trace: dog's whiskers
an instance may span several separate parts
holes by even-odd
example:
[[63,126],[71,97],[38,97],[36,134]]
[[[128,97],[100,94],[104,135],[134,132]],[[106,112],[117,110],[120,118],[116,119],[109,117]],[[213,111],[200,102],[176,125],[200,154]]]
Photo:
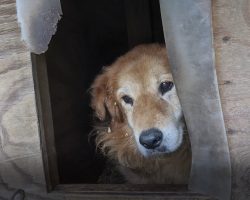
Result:
[[129,135],[126,131],[126,133],[122,134],[122,136],[113,136],[112,139],[120,139],[124,138],[129,137]]

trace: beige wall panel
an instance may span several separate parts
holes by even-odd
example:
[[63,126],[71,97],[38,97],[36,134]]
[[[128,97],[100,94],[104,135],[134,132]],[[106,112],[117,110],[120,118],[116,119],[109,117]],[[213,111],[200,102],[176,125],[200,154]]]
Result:
[[10,199],[14,192],[18,189],[24,189],[26,193],[26,199],[57,199],[55,195],[47,195],[45,182],[40,144],[37,113],[36,112],[36,106],[30,53],[26,48],[21,39],[16,17],[16,8],[15,0],[1,0],[0,3],[0,199]]
[[224,115],[225,123],[229,140],[229,145],[231,157],[232,169],[232,199],[237,200],[241,200],[250,199],[250,0],[213,0],[213,12],[214,40],[218,78],[222,103],[222,107]]

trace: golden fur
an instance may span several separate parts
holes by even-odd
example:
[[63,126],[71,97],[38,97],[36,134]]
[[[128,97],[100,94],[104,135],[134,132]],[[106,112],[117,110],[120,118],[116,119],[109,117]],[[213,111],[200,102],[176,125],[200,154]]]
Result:
[[[156,77],[160,77],[164,74],[164,79],[172,79],[167,59],[165,47],[157,44],[140,45],[118,59],[110,66],[105,68],[102,74],[96,78],[91,88],[91,92],[92,98],[91,105],[100,121],[104,121],[108,118],[110,119],[107,126],[101,127],[96,127],[96,144],[109,159],[116,161],[120,171],[125,177],[129,183],[135,183],[139,184],[150,183],[155,183],[164,184],[162,183],[186,184],[188,180],[191,160],[191,154],[188,135],[184,133],[184,138],[181,146],[175,151],[171,153],[150,156],[146,157],[138,150],[138,146],[135,140],[135,135],[141,131],[155,126],[160,127],[175,120],[178,123],[182,123],[182,118],[178,121],[173,115],[181,110],[176,93],[171,94],[171,106],[169,106],[159,98],[156,98],[156,89],[152,86],[158,84]],[[128,86],[132,88],[136,101],[133,109],[127,106],[122,103],[120,91],[124,86]]]

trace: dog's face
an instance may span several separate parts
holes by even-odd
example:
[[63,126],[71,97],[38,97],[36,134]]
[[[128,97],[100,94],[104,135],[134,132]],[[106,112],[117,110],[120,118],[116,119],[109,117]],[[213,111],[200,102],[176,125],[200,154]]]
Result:
[[[170,72],[164,47],[148,45],[149,46],[143,46],[133,50],[133,51],[117,60],[99,79],[107,82],[100,83],[106,91],[104,99],[105,106],[111,114],[113,122],[117,120],[122,123],[126,123],[131,130],[135,143],[138,149],[145,157],[160,154],[174,152],[181,145],[183,136],[183,125],[182,112],[173,81],[172,76]],[[101,119],[103,116],[104,109],[98,113],[98,107],[95,101],[91,104]],[[100,99],[101,90],[99,85],[99,95],[97,91],[93,96]],[[97,81],[94,85],[97,87]]]

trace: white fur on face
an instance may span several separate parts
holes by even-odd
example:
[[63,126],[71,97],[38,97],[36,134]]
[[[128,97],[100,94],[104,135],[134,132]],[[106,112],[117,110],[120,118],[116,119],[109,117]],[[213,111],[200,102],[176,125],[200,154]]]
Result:
[[162,131],[163,133],[163,140],[161,145],[166,149],[166,152],[173,152],[179,148],[182,142],[183,136],[183,126],[181,125],[180,124],[178,128],[176,125],[177,124],[171,123],[167,125],[166,126]]
[[135,138],[140,151],[144,156],[156,155],[157,154],[170,153],[175,151],[181,146],[183,138],[183,132],[184,124],[182,120],[182,112],[180,104],[176,91],[175,87],[173,87],[170,91],[164,94],[161,98],[169,104],[167,105],[171,107],[171,113],[168,114],[172,116],[166,116],[166,121],[163,126],[158,127],[156,126],[151,128],[156,128],[160,130],[163,134],[163,139],[160,146],[155,149],[147,149],[143,146],[140,144],[139,139],[140,134],[134,134],[138,137]]
[[[183,130],[184,124],[182,120],[182,112],[179,100],[176,91],[175,86],[171,90],[162,95],[158,92],[155,96],[155,98],[160,98],[165,101],[166,107],[168,107],[168,111],[164,117],[162,113],[156,113],[161,117],[155,116],[150,116],[154,119],[158,119],[152,127],[148,127],[145,123],[145,130],[143,127],[137,128],[137,124],[134,124],[133,111],[134,107],[130,105],[126,104],[121,100],[121,104],[124,109],[125,113],[127,117],[128,123],[132,130],[134,134],[135,140],[139,151],[146,157],[153,155],[155,155],[174,152],[181,146],[183,138]],[[163,138],[160,146],[153,149],[147,149],[139,142],[139,138],[142,131],[145,131],[151,128],[155,128],[159,130],[163,133]],[[131,87],[130,83],[130,89],[129,87],[125,89],[121,88],[118,92],[118,96],[120,97],[125,94],[131,96],[135,102],[136,102],[139,89],[136,87]],[[167,76],[165,75],[162,81],[167,80],[172,82],[172,76]],[[156,87],[152,87],[151,83],[150,87],[155,88],[156,91],[159,84],[158,82]]]
[[140,134],[135,134],[135,138],[139,151],[146,157],[153,155],[168,153],[174,152],[175,151],[181,146],[183,139],[183,125],[181,124],[180,123],[178,127],[175,123],[169,123],[171,124],[166,124],[166,126],[161,129],[159,129],[163,134],[163,139],[159,147],[158,147],[154,149],[147,149],[142,145],[140,144],[139,140]]

